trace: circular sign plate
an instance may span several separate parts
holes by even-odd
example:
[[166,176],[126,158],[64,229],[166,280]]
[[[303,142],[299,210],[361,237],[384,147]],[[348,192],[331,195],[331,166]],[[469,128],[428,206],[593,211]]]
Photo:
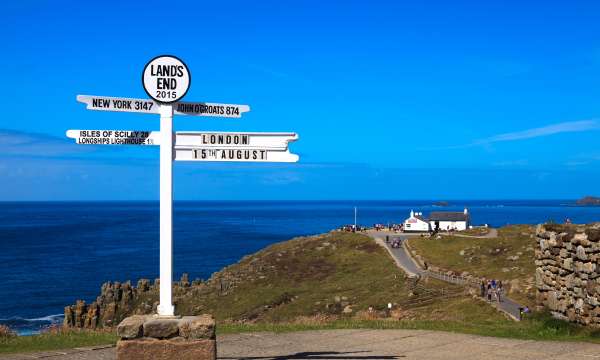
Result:
[[191,75],[187,66],[184,62],[175,56],[167,55],[161,55],[150,60],[144,68],[142,75],[142,81],[144,89],[151,98],[160,103],[167,104],[176,102],[183,98],[186,94],[189,88],[191,81]]

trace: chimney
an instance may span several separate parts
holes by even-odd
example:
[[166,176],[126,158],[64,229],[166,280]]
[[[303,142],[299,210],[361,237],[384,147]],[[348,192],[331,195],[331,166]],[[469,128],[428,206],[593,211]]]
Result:
[[468,214],[468,210],[465,206],[464,210],[464,214],[467,215]]
[[413,218],[414,216],[414,212],[412,209],[410,212],[410,218]]

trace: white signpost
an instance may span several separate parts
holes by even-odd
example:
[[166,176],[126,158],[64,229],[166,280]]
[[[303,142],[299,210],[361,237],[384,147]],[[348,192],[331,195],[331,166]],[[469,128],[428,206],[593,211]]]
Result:
[[160,145],[160,300],[157,311],[159,317],[174,317],[174,309],[172,302],[172,249],[173,179],[172,174],[173,160],[182,161],[265,162],[297,162],[300,157],[288,151],[288,143],[299,139],[296,133],[258,133],[204,132],[173,132],[173,114],[233,118],[240,118],[244,112],[250,111],[250,107],[246,105],[194,102],[178,102],[187,94],[191,81],[191,74],[185,63],[176,57],[165,55],[156,57],[147,63],[142,74],[142,81],[145,91],[154,100],[82,95],[77,95],[77,101],[85,103],[90,110],[160,114],[160,131],[120,130],[67,130],[67,137],[74,139],[77,144],[96,145]]

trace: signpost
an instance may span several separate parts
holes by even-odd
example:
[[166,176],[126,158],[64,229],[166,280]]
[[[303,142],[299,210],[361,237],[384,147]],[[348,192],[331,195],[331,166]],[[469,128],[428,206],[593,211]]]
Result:
[[163,55],[154,58],[147,63],[142,73],[143,88],[151,99],[139,99],[82,95],[77,95],[77,101],[84,103],[89,110],[160,114],[160,131],[122,130],[67,130],[67,137],[74,139],[77,144],[96,145],[160,145],[160,300],[157,311],[159,317],[174,317],[174,309],[172,302],[172,268],[173,160],[181,161],[264,162],[298,162],[299,156],[289,152],[288,143],[298,140],[298,135],[294,133],[220,132],[173,132],[173,115],[183,115],[240,118],[243,113],[250,111],[250,107],[246,105],[226,104],[198,102],[179,102],[188,92],[191,82],[191,75],[186,63],[174,56]]

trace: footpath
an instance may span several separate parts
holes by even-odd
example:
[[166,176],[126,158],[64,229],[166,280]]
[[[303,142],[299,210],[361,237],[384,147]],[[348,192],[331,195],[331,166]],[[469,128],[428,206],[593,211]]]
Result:
[[[434,273],[424,269],[414,260],[406,246],[405,241],[409,236],[405,234],[400,234],[392,232],[381,231],[375,232],[371,231],[366,234],[373,238],[377,243],[385,248],[392,257],[398,266],[410,277],[417,276],[417,277],[428,276],[453,284],[463,285],[467,285],[467,280],[458,276],[449,276],[439,273]],[[492,301],[489,304],[507,315],[515,321],[520,321],[520,313],[519,308],[524,307],[508,297],[504,296],[501,302]],[[386,235],[391,238],[401,238],[402,246],[398,248],[392,248],[391,245],[385,242]],[[497,232],[492,231],[483,237],[489,238],[497,237]]]
[[[449,360],[473,360],[477,359],[500,360],[550,359],[555,360],[600,360],[600,344],[565,342],[552,342],[496,338],[445,332],[417,330],[340,330],[308,331],[276,334],[272,333],[249,333],[218,336],[218,359],[227,360],[373,360],[399,359],[418,360],[440,359]],[[24,355],[0,356],[2,360],[44,359],[53,360],[116,360],[114,347],[68,354],[47,354],[43,357],[38,357],[34,354]]]

